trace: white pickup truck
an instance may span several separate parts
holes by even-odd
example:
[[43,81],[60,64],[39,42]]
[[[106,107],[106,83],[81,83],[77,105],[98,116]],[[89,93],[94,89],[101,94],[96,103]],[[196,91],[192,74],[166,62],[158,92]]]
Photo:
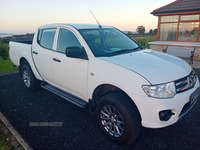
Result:
[[194,105],[200,97],[200,85],[199,80],[192,68],[186,62],[179,58],[166,54],[148,49],[144,49],[116,28],[108,26],[103,26],[84,24],[52,24],[41,26],[36,30],[33,41],[28,43],[12,42],[9,43],[9,52],[10,58],[15,65],[19,67],[20,74],[25,86],[28,90],[33,91],[41,87],[46,89],[83,108],[89,108],[90,112],[97,116],[97,121],[101,129],[109,139],[117,143],[124,144],[130,143],[139,136],[142,126],[150,128],[160,128],[173,124],[183,117]]

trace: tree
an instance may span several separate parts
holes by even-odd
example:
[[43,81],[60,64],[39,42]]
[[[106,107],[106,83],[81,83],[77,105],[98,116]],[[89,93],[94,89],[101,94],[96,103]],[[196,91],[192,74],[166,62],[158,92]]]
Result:
[[128,35],[131,35],[133,33],[129,31],[128,30]]
[[198,27],[195,27],[191,32],[191,34],[195,36],[196,38],[198,34]]
[[5,61],[8,57],[9,53],[8,54],[8,49],[7,45],[0,42],[0,57],[2,57]]
[[153,34],[153,30],[151,28],[149,31],[149,34]]
[[142,26],[138,26],[136,30],[136,32],[138,32],[140,34],[144,34],[145,32],[145,27],[141,25]]
[[153,33],[156,35],[157,35],[157,29],[154,29]]

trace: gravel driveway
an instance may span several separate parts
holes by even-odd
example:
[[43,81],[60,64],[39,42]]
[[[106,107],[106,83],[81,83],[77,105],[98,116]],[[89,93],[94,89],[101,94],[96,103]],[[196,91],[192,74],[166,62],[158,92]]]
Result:
[[[183,118],[180,122],[165,128],[159,129],[154,129],[142,128],[141,134],[135,142],[125,146],[115,144],[109,141],[100,131],[97,125],[95,117],[90,115],[88,109],[82,109],[70,103],[56,95],[45,90],[41,89],[35,92],[30,92],[25,89],[21,81],[18,72],[13,74],[0,76],[0,110],[29,145],[35,150],[58,150],[62,149],[69,150],[82,149],[109,150],[115,149],[120,150],[135,149],[133,150],[142,149],[163,149],[170,150],[168,149],[196,150],[200,149],[200,101],[198,101],[188,115]],[[56,122],[62,123],[61,126],[31,126],[29,125],[34,122],[45,122],[49,123]]]

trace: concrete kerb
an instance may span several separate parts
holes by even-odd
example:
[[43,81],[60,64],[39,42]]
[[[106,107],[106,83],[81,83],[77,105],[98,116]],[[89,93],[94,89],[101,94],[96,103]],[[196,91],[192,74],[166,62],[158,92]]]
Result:
[[20,71],[18,70],[14,70],[12,71],[4,72],[0,73],[0,76],[6,75],[14,73],[18,73]]
[[0,118],[5,125],[13,135],[16,139],[21,145],[25,150],[32,150],[32,149],[25,141],[21,136],[14,128],[9,122],[4,115],[0,112]]

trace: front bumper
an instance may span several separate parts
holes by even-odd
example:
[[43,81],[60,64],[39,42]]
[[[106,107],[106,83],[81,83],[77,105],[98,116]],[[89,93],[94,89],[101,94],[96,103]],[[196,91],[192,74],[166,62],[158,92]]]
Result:
[[[174,98],[166,99],[158,99],[145,96],[132,95],[136,105],[137,105],[138,108],[142,119],[142,124],[144,127],[153,128],[159,128],[168,126],[175,123],[188,113],[191,108],[195,105],[196,101],[193,101],[191,104],[190,96],[198,90],[200,89],[198,89],[200,86],[198,78],[197,81],[194,87],[191,89],[178,94],[176,94]],[[159,114],[161,112],[166,110],[170,110],[172,113],[171,117],[166,121],[161,120]],[[200,97],[200,96],[198,97],[199,99]]]

